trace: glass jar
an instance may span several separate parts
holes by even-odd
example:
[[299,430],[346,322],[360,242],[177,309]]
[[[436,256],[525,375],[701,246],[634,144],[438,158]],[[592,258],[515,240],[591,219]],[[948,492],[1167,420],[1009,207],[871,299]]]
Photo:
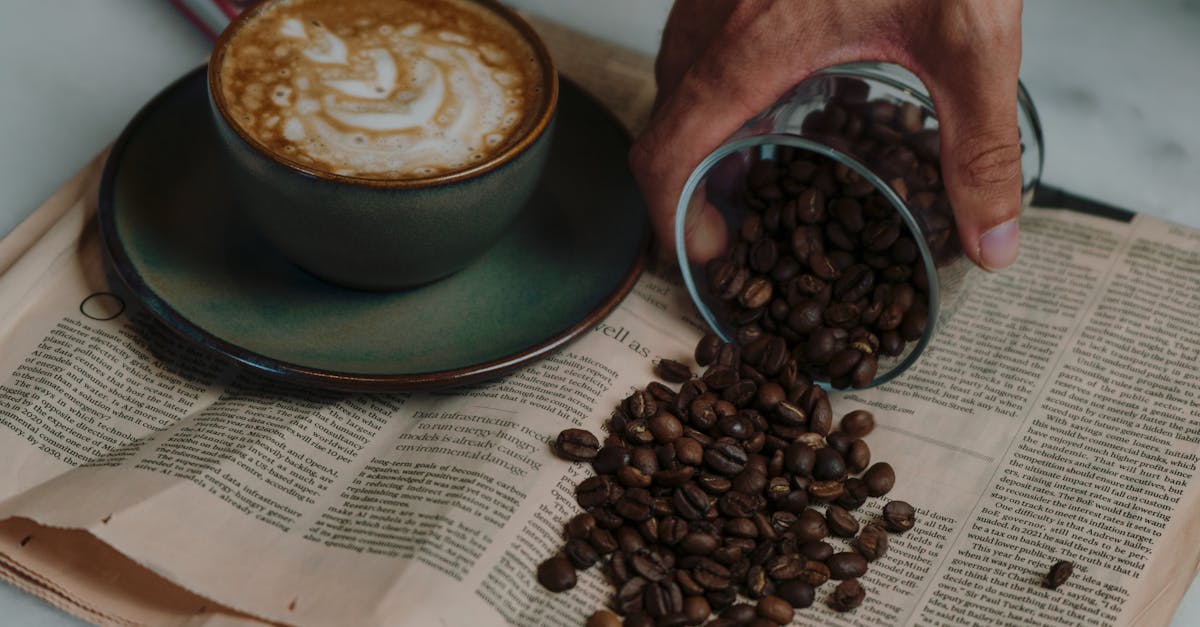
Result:
[[[826,387],[872,387],[894,379],[917,361],[939,328],[952,316],[976,267],[961,251],[954,219],[941,182],[936,112],[924,86],[912,73],[892,64],[868,62],[831,67],[809,77],[702,160],[686,182],[676,212],[675,235],[679,261],[690,295],[707,324],[726,341],[738,342],[754,364],[774,338],[782,338],[801,370]],[[1029,205],[1042,171],[1043,145],[1038,114],[1023,84],[1018,87],[1018,123],[1022,145],[1022,205]],[[690,214],[708,205],[724,216],[729,242],[725,255],[706,263],[690,262],[684,240]]]

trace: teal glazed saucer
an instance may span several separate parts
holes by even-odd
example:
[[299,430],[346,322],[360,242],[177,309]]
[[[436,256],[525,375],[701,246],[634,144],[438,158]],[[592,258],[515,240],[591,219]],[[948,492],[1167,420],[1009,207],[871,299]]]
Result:
[[100,190],[99,221],[104,245],[120,280],[165,324],[198,343],[250,367],[302,384],[350,390],[399,391],[447,387],[493,378],[553,352],[595,325],[630,291],[639,274],[649,238],[646,212],[626,164],[629,135],[607,111],[570,82],[562,82],[556,133],[546,173],[537,192],[515,224],[481,259],[449,278],[416,289],[399,292],[364,292],[338,287],[311,276],[277,254],[236,210],[224,182],[206,96],[204,66],[186,75],[151,101],[125,129],[107,162]]

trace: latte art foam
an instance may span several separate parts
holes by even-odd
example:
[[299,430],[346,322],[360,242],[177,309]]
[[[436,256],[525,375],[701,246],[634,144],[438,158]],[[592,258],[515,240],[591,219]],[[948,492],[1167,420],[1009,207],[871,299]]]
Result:
[[471,168],[512,145],[532,128],[543,105],[542,71],[533,48],[513,25],[485,8],[466,0],[283,0],[266,7],[232,34],[219,61],[218,78],[230,118],[247,134],[276,154],[314,169],[345,176],[386,179],[427,177]]

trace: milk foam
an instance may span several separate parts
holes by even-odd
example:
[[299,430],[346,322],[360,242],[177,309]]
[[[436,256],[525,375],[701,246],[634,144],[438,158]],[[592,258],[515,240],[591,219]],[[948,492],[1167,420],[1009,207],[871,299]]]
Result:
[[274,4],[244,24],[228,43],[219,71],[220,85],[235,123],[251,136],[285,157],[334,174],[374,178],[411,178],[464,170],[507,148],[528,130],[545,95],[540,92],[542,74],[532,48],[509,23],[467,0],[385,0],[348,3],[331,0],[286,0]]

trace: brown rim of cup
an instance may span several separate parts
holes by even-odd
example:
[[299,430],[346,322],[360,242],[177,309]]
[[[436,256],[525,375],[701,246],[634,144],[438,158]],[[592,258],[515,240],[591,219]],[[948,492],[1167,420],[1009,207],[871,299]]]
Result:
[[495,0],[468,0],[484,7],[508,21],[529,43],[538,57],[543,70],[542,90],[547,96],[543,101],[534,126],[514,143],[484,162],[469,168],[432,176],[397,179],[385,179],[339,175],[310,167],[272,152],[229,118],[224,95],[218,88],[219,71],[228,43],[236,31],[274,0],[260,0],[257,4],[241,12],[224,30],[218,39],[209,62],[207,74],[208,90],[213,103],[226,124],[246,144],[265,157],[285,167],[310,177],[358,186],[395,189],[423,189],[474,178],[508,163],[521,154],[542,135],[553,119],[558,99],[558,76],[551,56],[543,41],[530,24],[518,14]]

